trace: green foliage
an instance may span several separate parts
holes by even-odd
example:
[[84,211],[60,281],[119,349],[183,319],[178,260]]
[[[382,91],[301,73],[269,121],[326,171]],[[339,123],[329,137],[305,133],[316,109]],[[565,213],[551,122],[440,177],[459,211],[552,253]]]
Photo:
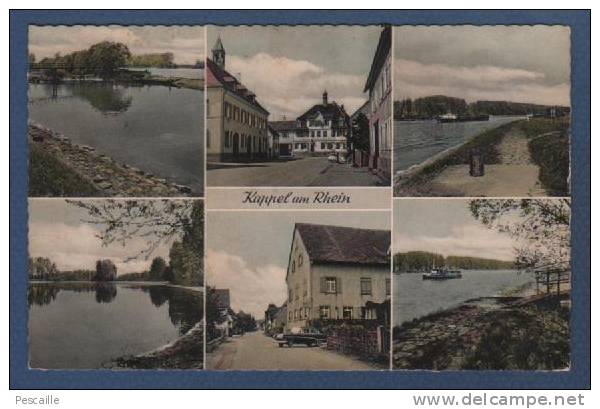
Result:
[[233,326],[234,332],[242,332],[240,333],[248,332],[256,330],[256,321],[254,317],[250,314],[248,314],[243,311],[239,311],[236,315],[235,313]]
[[394,118],[399,119],[430,119],[449,112],[460,115],[505,115],[522,116],[530,114],[537,115],[547,115],[550,108],[556,108],[557,116],[567,116],[570,112],[570,108],[562,106],[557,107],[544,105],[524,103],[519,103],[507,101],[478,101],[467,104],[465,100],[458,98],[439,95],[423,97],[412,100],[410,98],[394,102]]
[[51,279],[57,275],[58,271],[56,264],[52,262],[49,258],[41,257],[30,258],[28,260],[28,270],[30,278],[43,279]]
[[540,168],[539,178],[542,185],[549,195],[554,196],[569,196],[569,190],[568,182],[570,166],[569,149],[569,137],[568,133],[555,133],[538,137],[529,142],[529,148],[532,159]]
[[463,269],[486,270],[490,270],[511,269],[516,268],[514,262],[483,258],[466,256],[451,256],[445,257],[440,254],[421,251],[410,251],[412,252],[398,253],[394,254],[394,270],[400,272],[426,271],[434,267],[442,267],[444,266]]
[[173,61],[174,57],[173,53],[169,52],[164,53],[155,53],[136,55],[131,56],[129,61],[129,65],[133,67],[150,67],[167,68],[171,68],[176,67]]
[[167,265],[165,261],[162,257],[155,257],[152,261],[150,268],[149,274],[149,278],[157,280],[162,279]]
[[77,270],[67,271],[63,271],[59,272],[53,277],[52,281],[91,281],[96,271],[92,270],[82,269]]
[[351,136],[348,137],[348,146],[353,146],[351,148],[369,152],[369,121],[367,117],[362,112],[352,121],[352,129]]
[[92,184],[84,179],[49,153],[45,151],[33,143],[29,143],[29,196],[50,196],[57,197],[98,196],[99,192]]
[[97,260],[96,265],[96,272],[92,279],[94,281],[112,281],[116,279],[117,275],[117,267],[112,261],[108,259],[102,260]]
[[203,258],[204,236],[204,215],[202,202],[195,201],[189,218],[183,221],[183,235],[181,241],[175,241],[172,245],[169,253],[171,273],[172,277],[171,281],[176,284],[185,285],[199,286],[203,285]]
[[493,370],[552,370],[568,368],[570,361],[569,327],[568,312],[561,310],[544,311],[534,308],[523,310],[499,311],[496,318],[492,324],[488,325],[474,351],[466,357],[464,369]]

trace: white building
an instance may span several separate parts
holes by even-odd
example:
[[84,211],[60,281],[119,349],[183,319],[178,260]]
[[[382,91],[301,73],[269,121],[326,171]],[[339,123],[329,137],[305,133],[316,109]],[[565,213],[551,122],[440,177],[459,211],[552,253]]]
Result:
[[287,330],[309,326],[310,320],[321,319],[382,319],[377,314],[377,306],[389,299],[391,292],[390,253],[390,231],[297,223],[294,230],[286,278],[288,292],[287,307]]

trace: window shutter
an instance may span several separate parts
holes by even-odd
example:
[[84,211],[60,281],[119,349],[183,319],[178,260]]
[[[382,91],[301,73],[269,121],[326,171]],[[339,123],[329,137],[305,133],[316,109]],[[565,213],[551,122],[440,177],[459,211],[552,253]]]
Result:
[[337,294],[341,294],[342,292],[342,287],[341,282],[342,282],[341,278],[336,278],[336,292]]
[[320,280],[320,292],[322,293],[326,293],[327,291],[326,283],[326,279],[325,277],[321,277]]

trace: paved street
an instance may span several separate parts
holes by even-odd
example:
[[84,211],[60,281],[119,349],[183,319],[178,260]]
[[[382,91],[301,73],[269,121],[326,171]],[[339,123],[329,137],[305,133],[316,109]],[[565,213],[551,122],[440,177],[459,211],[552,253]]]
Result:
[[268,370],[373,370],[380,369],[357,359],[326,350],[320,347],[308,347],[300,345],[291,348],[285,347],[279,348],[276,342],[259,331],[247,333],[242,336],[236,336],[223,343],[214,351],[207,355],[207,369],[225,370],[229,369],[236,370],[245,369]]
[[367,167],[357,168],[347,164],[340,164],[329,162],[326,157],[308,157],[289,161],[240,164],[223,164],[223,166],[208,166],[207,181],[208,186],[318,186],[378,186],[382,185],[381,179],[371,173]]

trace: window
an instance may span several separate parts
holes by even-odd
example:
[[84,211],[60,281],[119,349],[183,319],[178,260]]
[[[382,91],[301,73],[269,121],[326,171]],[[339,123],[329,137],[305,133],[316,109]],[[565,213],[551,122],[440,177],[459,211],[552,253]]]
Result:
[[303,265],[303,254],[300,254],[298,257],[298,265],[299,267]]
[[323,132],[323,137],[327,137],[328,135],[328,133],[325,129]]
[[371,278],[361,278],[360,284],[361,288],[361,295],[372,295],[372,287]]
[[291,272],[294,273],[295,271],[295,261],[292,261],[292,263]]
[[310,311],[309,307],[305,307],[304,310],[304,318],[307,319],[309,318],[309,311]]
[[290,288],[289,293],[289,300],[290,302],[293,301],[293,292]]
[[289,311],[288,314],[288,320],[291,321],[292,321],[293,315],[292,316],[292,311]]
[[322,293],[331,294],[335,294],[339,292],[339,287],[337,279],[334,277],[325,277],[321,279],[321,291]]
[[323,151],[326,147],[326,144],[325,143],[321,143],[321,148]]
[[342,318],[345,319],[352,319],[353,317],[353,308],[350,306],[344,306],[343,309],[343,314]]
[[315,131],[313,130],[310,131],[310,136],[313,137],[315,137]]
[[206,135],[206,147],[209,148],[210,148],[210,132],[207,128]]
[[327,149],[333,149],[333,147],[332,143],[328,143],[327,145]]
[[316,134],[317,137],[321,137],[321,131],[317,131]]
[[336,143],[336,149],[340,149],[340,144],[338,143]]
[[391,295],[391,279],[386,279],[386,295],[389,296]]
[[329,319],[330,317],[330,306],[320,306],[319,309],[319,318],[322,319]]

